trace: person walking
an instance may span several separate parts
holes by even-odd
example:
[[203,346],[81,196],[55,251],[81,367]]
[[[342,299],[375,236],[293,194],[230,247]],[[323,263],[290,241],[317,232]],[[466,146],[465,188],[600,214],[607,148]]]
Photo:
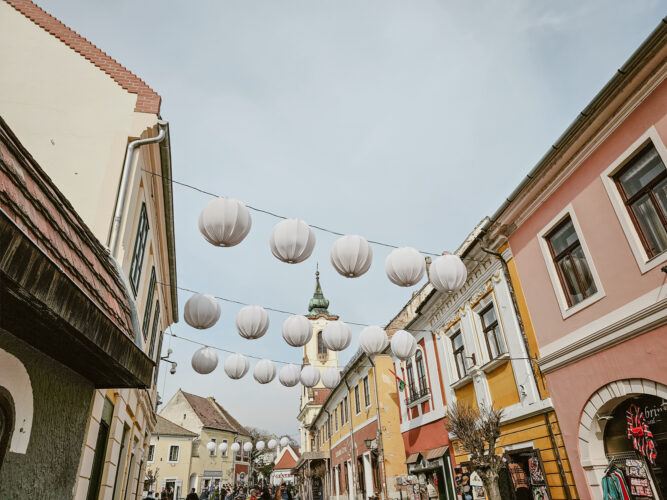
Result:
[[195,488],[192,488],[190,493],[187,495],[186,500],[200,500],[198,495],[197,494]]

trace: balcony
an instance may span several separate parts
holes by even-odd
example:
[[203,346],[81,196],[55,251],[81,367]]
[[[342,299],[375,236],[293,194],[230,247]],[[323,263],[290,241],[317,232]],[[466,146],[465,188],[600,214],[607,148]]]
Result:
[[423,402],[430,400],[431,396],[429,387],[425,387],[423,388],[417,388],[413,390],[410,390],[407,398],[406,403],[407,407],[410,408],[415,406]]

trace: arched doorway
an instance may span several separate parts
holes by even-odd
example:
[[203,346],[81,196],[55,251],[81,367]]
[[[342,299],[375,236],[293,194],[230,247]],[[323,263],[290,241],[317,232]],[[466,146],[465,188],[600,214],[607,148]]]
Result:
[[[652,488],[653,498],[667,500],[667,385],[644,379],[625,379],[608,384],[597,391],[589,400],[583,410],[580,423],[579,441],[581,463],[586,472],[589,484],[594,498],[601,498],[601,480],[612,468],[621,472],[630,490],[634,487],[640,494],[645,491],[640,488]],[[628,419],[627,413],[630,409],[632,415],[643,414],[648,430],[652,432],[657,456],[652,460],[647,452],[641,453],[634,449],[632,434],[629,438]],[[647,444],[646,440],[642,441],[644,430],[635,428],[634,434],[639,436],[638,444]]]

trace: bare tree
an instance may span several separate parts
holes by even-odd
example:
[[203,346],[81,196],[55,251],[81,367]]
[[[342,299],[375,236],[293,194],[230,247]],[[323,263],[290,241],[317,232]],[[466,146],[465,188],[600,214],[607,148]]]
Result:
[[159,472],[159,467],[156,467],[154,471],[150,468],[147,468],[145,472],[144,485],[144,491],[154,491],[153,486],[157,481]]
[[448,419],[447,426],[448,430],[456,435],[466,453],[470,454],[471,469],[479,475],[487,492],[489,500],[502,500],[499,488],[499,472],[505,465],[502,455],[495,455],[496,444],[501,433],[500,426],[503,410],[496,410],[482,406],[481,410],[472,407],[466,403],[448,404]]

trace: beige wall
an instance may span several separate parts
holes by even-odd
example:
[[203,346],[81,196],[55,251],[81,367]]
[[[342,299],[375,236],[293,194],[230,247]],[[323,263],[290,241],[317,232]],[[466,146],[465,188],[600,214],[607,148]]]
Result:
[[[154,435],[151,439],[150,444],[155,446],[154,459],[152,462],[147,462],[146,469],[150,469],[157,474],[157,480],[153,487],[153,491],[160,491],[162,482],[169,479],[179,479],[182,483],[181,496],[185,497],[189,487],[190,465],[193,437],[167,436],[158,436]],[[178,462],[169,462],[169,451],[171,446],[180,446]]]

